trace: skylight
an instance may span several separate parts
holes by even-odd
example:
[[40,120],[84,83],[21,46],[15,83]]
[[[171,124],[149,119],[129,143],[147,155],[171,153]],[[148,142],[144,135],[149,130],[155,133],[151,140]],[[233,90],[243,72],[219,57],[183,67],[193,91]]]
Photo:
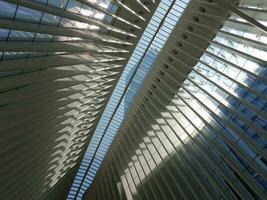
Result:
[[111,143],[117,132],[131,103],[140,86],[160,51],[163,47],[174,27],[178,21],[189,1],[190,0],[162,0],[159,5],[144,32],[125,68],[117,84],[113,93],[101,118],[94,134],[91,140],[88,148],[74,181],[68,196],[68,199],[82,199],[84,194],[91,184]]

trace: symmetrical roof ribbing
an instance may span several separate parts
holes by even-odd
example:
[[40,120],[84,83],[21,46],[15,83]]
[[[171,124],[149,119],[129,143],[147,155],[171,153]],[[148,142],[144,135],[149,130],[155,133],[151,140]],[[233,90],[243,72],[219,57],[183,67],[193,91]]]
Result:
[[160,52],[173,28],[186,7],[188,1],[165,0],[160,2],[153,16],[149,22],[145,30],[127,64],[113,93],[109,102],[102,116],[94,135],[91,140],[83,161],[74,180],[73,185],[68,196],[68,199],[80,199],[92,182],[97,171],[108,150],[111,143],[118,130],[127,110],[130,105],[142,82],[158,54]]
[[11,200],[45,199],[49,200],[116,199],[136,199],[235,200],[244,199],[265,200],[267,193],[267,14],[267,0],[0,0],[0,199]]

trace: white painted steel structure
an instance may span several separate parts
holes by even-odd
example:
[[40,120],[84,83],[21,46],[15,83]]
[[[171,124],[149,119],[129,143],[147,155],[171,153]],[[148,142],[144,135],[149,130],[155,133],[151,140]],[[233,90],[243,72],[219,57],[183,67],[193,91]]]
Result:
[[77,0],[1,0],[0,5],[0,149],[0,199],[10,200],[47,199],[51,200],[108,199],[197,199],[202,200],[227,199],[267,199],[267,8],[267,2],[263,0]]

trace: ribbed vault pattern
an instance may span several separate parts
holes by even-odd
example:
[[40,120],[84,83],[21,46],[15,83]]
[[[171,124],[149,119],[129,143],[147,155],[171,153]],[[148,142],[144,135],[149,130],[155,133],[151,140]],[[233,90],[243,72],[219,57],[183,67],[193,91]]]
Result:
[[93,182],[86,195],[86,199],[197,199],[202,200],[227,199],[266,199],[267,191],[267,114],[267,54],[266,1],[256,0],[227,1],[217,0],[190,1],[169,39],[154,63],[153,67],[143,84],[128,112]]
[[0,199],[25,199],[66,199],[68,191],[93,133],[121,72],[153,12],[147,8],[151,4],[156,5],[154,1],[84,0],[2,0],[0,4],[0,134],[1,138],[0,157]]
[[84,158],[81,164],[68,196],[68,199],[80,199],[90,186],[93,181],[98,169],[101,165],[102,160],[105,158],[105,154],[108,150],[124,118],[127,111],[139,89],[142,82],[145,78],[158,54],[164,46],[166,41],[187,5],[188,0],[163,0],[158,5],[153,15],[127,63],[121,76],[115,88],[108,104],[101,118],[94,134],[91,140]]

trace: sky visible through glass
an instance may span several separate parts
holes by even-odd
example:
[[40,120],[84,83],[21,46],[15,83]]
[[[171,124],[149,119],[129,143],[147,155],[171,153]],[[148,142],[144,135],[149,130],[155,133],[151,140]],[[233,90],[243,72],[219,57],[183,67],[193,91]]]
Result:
[[169,36],[180,17],[188,2],[188,0],[181,1],[163,0],[160,3],[137,45],[124,70],[116,86],[114,91],[102,116],[90,143],[79,170],[75,178],[67,199],[81,199],[83,195],[92,182],[110,145],[118,130],[131,103],[141,84],[153,63]]

